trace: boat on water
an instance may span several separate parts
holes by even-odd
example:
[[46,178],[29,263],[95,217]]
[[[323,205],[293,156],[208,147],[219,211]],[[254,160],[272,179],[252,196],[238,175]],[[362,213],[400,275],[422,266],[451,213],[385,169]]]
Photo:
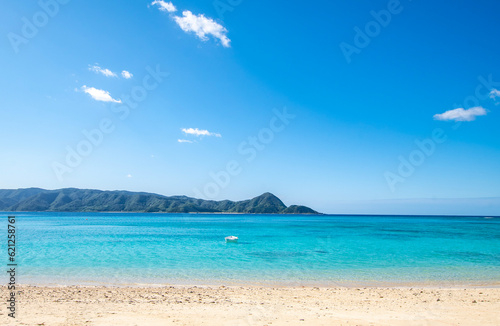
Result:
[[225,241],[228,242],[236,242],[238,241],[238,237],[234,236],[227,236],[229,237],[225,237]]

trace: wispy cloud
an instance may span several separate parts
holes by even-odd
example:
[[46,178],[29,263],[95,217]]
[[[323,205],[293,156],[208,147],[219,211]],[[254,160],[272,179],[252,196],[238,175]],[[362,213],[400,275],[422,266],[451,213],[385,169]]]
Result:
[[110,70],[105,68],[101,68],[101,67],[97,65],[92,65],[94,66],[89,66],[89,70],[94,72],[99,73],[107,77],[117,77],[117,75],[113,72]]
[[492,89],[490,93],[489,94],[490,98],[495,99],[498,97],[500,97],[500,90],[496,89]]
[[466,110],[462,108],[459,108],[447,111],[441,114],[435,114],[434,117],[435,120],[439,120],[446,121],[450,120],[459,121],[472,121],[476,119],[476,116],[483,116],[487,114],[487,112],[484,108],[479,106],[480,107],[474,107]]
[[152,2],[151,5],[157,5],[161,11],[174,12],[178,11],[177,10],[175,6],[174,6],[172,2],[167,2],[160,0],[156,0]]
[[129,174],[125,177],[130,178],[134,177],[130,174]]
[[133,74],[128,71],[124,70],[121,73],[122,77],[126,79],[129,79],[133,77]]
[[[220,24],[202,14],[196,15],[188,10],[182,11],[182,16],[170,15],[183,31],[188,32],[193,32],[197,37],[203,41],[207,41],[209,36],[219,40],[223,47],[230,47],[230,40],[227,36],[228,30]],[[151,5],[157,5],[159,10],[173,13],[177,11],[177,8],[171,2],[167,2],[160,0],[156,0],[151,3]]]
[[[89,65],[89,70],[99,74],[101,74],[107,77],[118,77],[118,75],[114,72],[106,68],[101,67],[97,64],[93,65]],[[126,79],[129,79],[133,77],[133,74],[126,70],[121,71],[121,76]]]
[[178,139],[177,141],[180,143],[193,143],[194,141],[183,139]]
[[188,32],[194,32],[200,39],[204,41],[208,40],[207,34],[215,38],[220,40],[221,44],[225,47],[229,47],[230,40],[227,36],[227,29],[210,18],[205,17],[203,14],[195,15],[190,11],[187,10],[182,12],[182,17],[178,16],[174,17],[175,22],[180,26],[183,31]]
[[121,103],[121,100],[112,98],[112,97],[108,91],[103,90],[94,88],[95,87],[87,87],[85,84],[81,89],[86,93],[90,95],[94,100],[99,101],[108,102]]
[[201,130],[197,128],[182,128],[181,130],[186,134],[190,135],[194,135],[199,137],[204,136],[210,136],[221,137],[221,134],[217,133],[210,132],[207,130]]

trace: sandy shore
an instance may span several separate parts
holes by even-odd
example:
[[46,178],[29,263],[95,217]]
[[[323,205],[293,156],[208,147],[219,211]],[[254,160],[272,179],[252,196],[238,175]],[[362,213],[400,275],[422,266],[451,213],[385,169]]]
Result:
[[[184,286],[147,288],[70,286],[63,287],[33,286],[22,286],[18,289],[17,316],[15,323],[7,315],[5,299],[0,312],[0,324],[5,325],[209,325],[397,325],[500,325],[500,288],[445,289],[433,288],[323,288],[301,287],[190,287]],[[8,297],[7,287],[1,286],[1,295],[4,299]]]

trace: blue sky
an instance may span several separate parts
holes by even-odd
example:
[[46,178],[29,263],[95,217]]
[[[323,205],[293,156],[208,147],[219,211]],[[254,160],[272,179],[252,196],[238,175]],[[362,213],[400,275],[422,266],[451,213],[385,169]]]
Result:
[[288,204],[304,204],[326,213],[485,214],[500,215],[500,201],[473,198],[500,197],[500,123],[499,4],[496,0],[454,4],[419,1],[314,1],[309,3],[284,1],[87,1],[6,1],[0,14],[1,27],[0,130],[0,188],[42,187],[51,189],[69,187],[140,191],[218,199],[246,200],[269,190]]

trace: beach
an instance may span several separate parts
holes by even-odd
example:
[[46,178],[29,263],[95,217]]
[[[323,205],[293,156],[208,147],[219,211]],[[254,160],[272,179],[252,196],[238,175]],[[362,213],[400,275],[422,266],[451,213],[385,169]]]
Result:
[[[232,286],[168,286],[146,287],[78,286],[33,286],[25,285],[17,288],[16,321],[8,317],[6,309],[0,309],[2,324],[9,325],[188,325],[500,325],[500,288],[490,287],[479,288],[395,287],[283,287]],[[6,286],[1,286],[1,296],[5,298],[9,295]]]
[[[241,215],[236,218],[230,215],[58,213],[20,213],[16,218],[16,229],[20,237],[16,244],[16,319],[9,318],[6,300],[10,297],[6,282],[0,285],[4,306],[0,310],[0,325],[218,325],[461,325],[500,325],[499,220],[479,217],[343,216],[327,216]],[[237,243],[226,243],[223,238],[228,235],[240,236]],[[7,252],[0,247],[0,256],[7,256]]]

